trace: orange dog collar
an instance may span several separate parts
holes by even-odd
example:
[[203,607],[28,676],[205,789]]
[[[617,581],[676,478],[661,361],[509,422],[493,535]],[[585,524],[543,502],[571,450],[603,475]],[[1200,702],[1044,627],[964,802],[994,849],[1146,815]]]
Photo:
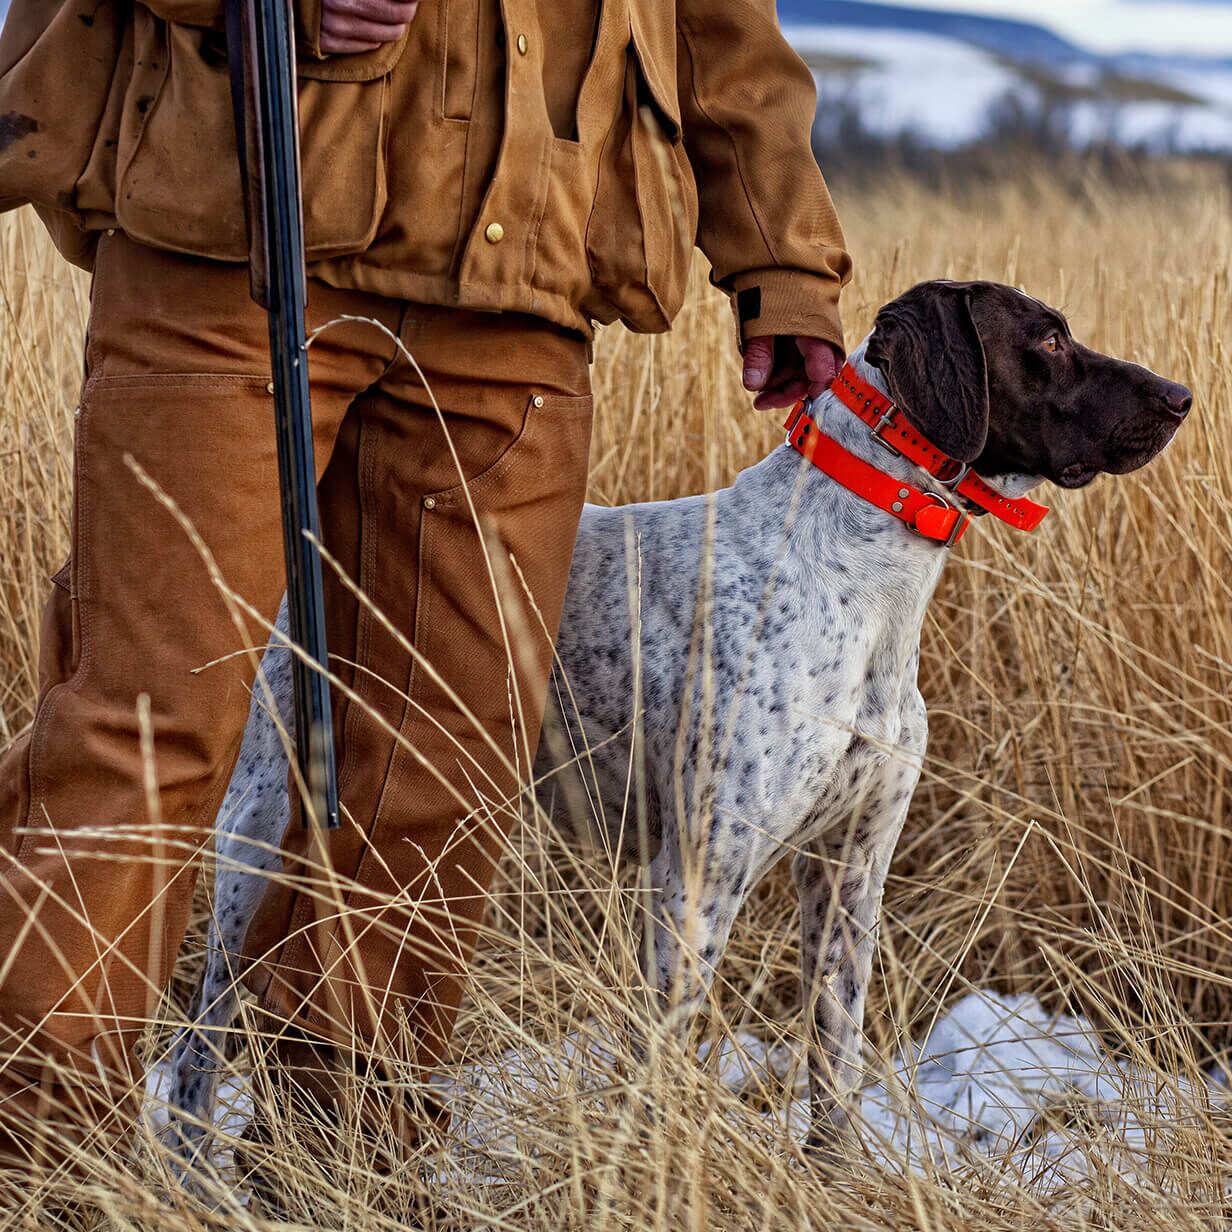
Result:
[[[1005,497],[970,470],[969,466],[940,451],[910,425],[894,402],[861,378],[847,363],[830,387],[837,397],[870,428],[870,435],[886,450],[919,466],[950,491],[1019,530],[1031,531],[1039,525],[1049,508],[1029,500]],[[802,400],[793,407],[785,424],[788,443],[811,462],[848,489],[906,523],[913,531],[948,547],[960,540],[971,522],[970,515],[936,493],[927,492],[906,481],[898,480],[853,454],[820,430]]]

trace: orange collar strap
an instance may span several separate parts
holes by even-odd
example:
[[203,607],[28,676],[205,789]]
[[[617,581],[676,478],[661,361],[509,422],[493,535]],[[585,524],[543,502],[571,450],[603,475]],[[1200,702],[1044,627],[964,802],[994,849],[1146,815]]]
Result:
[[1026,499],[1011,499],[998,492],[970,470],[967,464],[961,463],[940,451],[913,428],[893,401],[859,376],[850,364],[845,364],[831,388],[841,401],[871,428],[873,438],[890,452],[900,454],[924,470],[948,489],[1015,528],[1024,531],[1033,531],[1049,511],[1047,507]]
[[[1030,500],[1007,498],[970,471],[969,466],[941,452],[911,426],[893,401],[860,377],[847,363],[830,387],[839,399],[870,427],[871,437],[890,453],[900,455],[927,472],[943,486],[1015,528],[1028,532],[1036,528],[1049,509]],[[830,476],[866,500],[897,517],[922,536],[951,546],[963,536],[971,520],[969,515],[940,496],[888,475],[851,453],[821,431],[801,401],[794,406],[786,421],[787,443]]]
[[950,547],[961,538],[971,522],[970,516],[938,495],[924,491],[908,482],[896,479],[849,451],[822,431],[800,402],[793,409],[786,423],[788,443],[813,464],[839,483],[865,500],[898,518],[916,533]]

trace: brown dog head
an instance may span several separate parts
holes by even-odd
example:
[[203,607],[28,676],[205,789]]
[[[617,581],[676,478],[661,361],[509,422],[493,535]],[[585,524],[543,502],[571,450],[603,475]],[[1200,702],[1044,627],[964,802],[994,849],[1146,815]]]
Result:
[[1103,355],[1075,341],[1062,313],[1010,287],[995,283],[935,281],[919,284],[880,310],[864,358],[884,374],[892,397],[909,420],[940,449],[985,475],[1037,475],[1069,489],[1084,486],[1102,472],[1122,474],[1144,466],[1166,446],[1192,406],[1191,391],[1138,365]]

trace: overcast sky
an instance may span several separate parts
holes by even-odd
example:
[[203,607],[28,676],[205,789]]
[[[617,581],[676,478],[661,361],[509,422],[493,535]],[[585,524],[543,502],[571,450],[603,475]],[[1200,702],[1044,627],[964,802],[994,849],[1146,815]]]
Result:
[[1186,51],[1209,55],[1232,56],[1232,2],[1228,0],[1196,0],[1168,2],[1153,0],[1059,0],[1049,6],[1028,0],[916,0],[906,0],[921,8],[940,8],[1018,17],[1048,26],[1078,42],[1101,51],[1135,50],[1167,52]]

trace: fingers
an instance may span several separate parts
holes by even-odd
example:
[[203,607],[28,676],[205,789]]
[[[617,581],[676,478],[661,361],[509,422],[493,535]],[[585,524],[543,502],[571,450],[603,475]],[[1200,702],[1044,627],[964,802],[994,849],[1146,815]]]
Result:
[[818,393],[830,386],[838,375],[843,363],[843,357],[832,351],[823,352],[823,359],[819,364],[806,363],[806,371],[811,383],[817,387]]
[[344,38],[336,38],[327,34],[323,31],[320,40],[320,49],[327,54],[353,54],[375,50],[384,44],[378,43],[366,43]]
[[407,27],[391,26],[352,19],[345,22],[333,23],[323,18],[321,28],[323,50],[327,39],[334,43],[359,43],[371,47],[379,46],[399,40]]
[[323,0],[320,45],[322,50],[331,54],[352,54],[373,49],[402,38],[418,10],[418,0]]
[[[790,406],[807,392],[807,380],[802,357],[792,338],[785,336],[765,336],[748,340],[745,346],[745,386],[758,394],[754,400],[754,409],[767,410]],[[749,378],[759,375],[760,379],[754,385]]]
[[744,349],[743,384],[747,390],[756,391],[764,388],[771,375],[773,364],[774,338],[769,336],[747,339]]
[[743,381],[745,388],[756,393],[754,409],[765,410],[789,407],[799,400],[820,395],[837,376],[843,361],[842,351],[829,341],[812,337],[786,337],[762,336],[747,340],[744,350]]
[[793,374],[783,380],[774,382],[772,386],[761,392],[755,397],[753,405],[756,410],[770,410],[790,407],[808,395],[809,387],[806,381]]
[[804,368],[808,381],[808,396],[815,397],[824,391],[834,380],[842,366],[843,356],[839,348],[828,341],[811,337],[797,337],[796,343],[803,358]]
[[322,22],[329,18],[341,21],[352,19],[405,29],[415,17],[420,0],[322,0]]

